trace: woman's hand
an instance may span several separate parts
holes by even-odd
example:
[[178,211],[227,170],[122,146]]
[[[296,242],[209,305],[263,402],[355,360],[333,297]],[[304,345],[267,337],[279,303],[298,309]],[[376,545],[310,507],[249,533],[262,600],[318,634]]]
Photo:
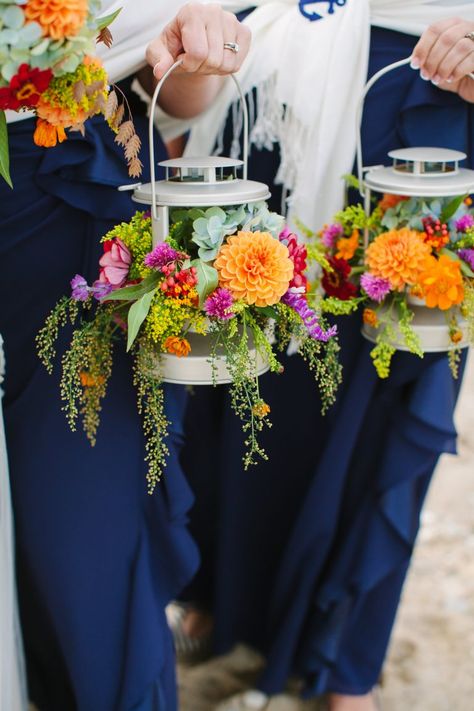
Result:
[[[249,51],[251,39],[250,30],[238,21],[235,15],[225,11],[217,4],[203,4],[192,2],[182,7],[174,19],[164,28],[159,37],[149,44],[146,53],[147,62],[152,67],[155,80],[161,79],[168,69],[179,59],[183,62],[182,67],[173,74],[163,88],[160,104],[168,113],[181,118],[190,118],[205,110],[218,92],[222,84],[222,77],[237,72],[240,68]],[[224,48],[226,43],[230,43],[235,49]]]
[[472,33],[474,39],[474,22],[465,21],[458,18],[450,18],[434,24],[424,32],[413,52],[412,59],[412,67],[419,70],[423,79],[430,80],[440,88],[457,93],[465,100],[474,103],[474,80],[467,76],[474,71],[474,40],[466,36]]
[[[204,5],[194,2],[184,6],[177,15],[164,29],[158,38],[150,43],[147,49],[147,61],[152,66],[156,78],[160,79],[178,58],[183,60],[182,68],[186,72],[208,75],[213,74],[225,75],[234,73],[239,70],[249,50],[251,37],[249,29],[238,21],[235,15],[225,11],[217,4]],[[223,48],[225,43],[235,43],[238,47],[238,52]]]

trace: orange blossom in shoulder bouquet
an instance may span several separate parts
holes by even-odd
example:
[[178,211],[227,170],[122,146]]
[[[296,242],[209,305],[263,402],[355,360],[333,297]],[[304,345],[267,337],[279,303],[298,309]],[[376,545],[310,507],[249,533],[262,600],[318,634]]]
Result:
[[0,175],[11,185],[8,146],[8,129],[5,111],[31,111],[37,118],[34,141],[38,146],[51,147],[66,140],[67,130],[84,132],[84,122],[96,115],[103,114],[116,133],[125,122],[128,126],[117,136],[119,144],[124,145],[130,174],[137,177],[142,170],[138,155],[140,145],[130,117],[126,115],[125,105],[119,101],[115,90],[109,91],[107,75],[99,59],[94,56],[97,40],[110,46],[112,39],[109,27],[119,12],[100,18],[100,0],[32,0],[3,0],[0,4]]

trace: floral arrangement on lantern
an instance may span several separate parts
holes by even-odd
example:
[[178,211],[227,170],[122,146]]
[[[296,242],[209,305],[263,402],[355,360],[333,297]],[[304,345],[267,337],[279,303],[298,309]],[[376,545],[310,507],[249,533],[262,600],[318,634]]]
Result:
[[469,197],[425,199],[417,197],[411,198],[385,194],[368,216],[361,204],[348,207],[336,215],[333,223],[326,226],[317,234],[312,254],[322,267],[321,287],[324,297],[320,306],[324,312],[343,316],[362,308],[363,323],[374,332],[375,347],[370,354],[380,378],[389,377],[391,360],[398,345],[420,357],[424,356],[423,345],[413,327],[414,307],[423,306],[429,309],[436,309],[445,314],[446,326],[449,337],[447,351],[453,375],[457,377],[461,342],[474,341],[474,217]]
[[109,91],[106,71],[98,58],[94,56],[96,43],[101,41],[111,47],[112,36],[108,28],[119,12],[99,18],[101,4],[99,0],[18,0],[1,0],[0,5],[0,175],[12,186],[9,167],[8,134],[5,111],[32,111],[37,118],[34,141],[37,146],[51,147],[66,140],[66,130],[83,132],[85,122],[94,115],[103,114],[117,135],[117,142],[124,147],[130,175],[138,178],[142,167],[138,156],[140,141],[134,129],[129,110],[127,115],[124,101],[119,101],[116,90]]
[[260,396],[256,362],[258,355],[275,374],[283,371],[277,355],[291,346],[303,356],[320,387],[323,411],[333,403],[341,377],[335,327],[330,327],[307,303],[306,248],[285,226],[283,218],[269,211],[265,202],[231,208],[177,209],[171,211],[169,237],[153,247],[151,217],[139,211],[129,223],[122,223],[104,236],[99,278],[90,286],[80,274],[73,277],[71,295],[60,300],[38,337],[39,355],[50,372],[53,368],[58,330],[70,320],[75,326],[70,347],[63,357],[61,389],[67,417],[73,430],[80,414],[88,438],[94,443],[99,422],[99,413],[112,367],[114,345],[124,339],[134,359],[134,379],[147,442],[148,486],[151,493],[160,477],[166,460],[166,422],[160,362],[163,354],[171,354],[184,359],[192,356],[191,333],[209,338],[209,358],[211,365],[224,358],[231,382],[230,388],[232,408],[241,419],[246,437],[245,468],[266,456],[256,436],[269,421],[270,406]]

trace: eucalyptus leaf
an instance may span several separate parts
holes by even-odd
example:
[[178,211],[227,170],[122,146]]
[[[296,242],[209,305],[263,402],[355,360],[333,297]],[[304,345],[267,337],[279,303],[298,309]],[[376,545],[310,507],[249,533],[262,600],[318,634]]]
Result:
[[145,294],[131,306],[128,315],[128,327],[127,348],[127,352],[130,350],[138,334],[141,327],[149,312],[156,290],[157,289]]
[[106,28],[110,26],[110,25],[118,16],[121,12],[123,8],[119,8],[119,9],[112,13],[106,16],[102,17],[98,19],[98,30],[101,31]]
[[199,305],[202,306],[205,300],[218,286],[218,273],[216,269],[208,264],[199,259],[195,259],[191,263],[196,269],[198,282],[196,287],[199,297]]
[[440,217],[440,221],[443,223],[447,223],[449,219],[453,217],[463,202],[467,195],[462,195],[456,197],[447,204],[442,211]]
[[111,294],[107,296],[107,300],[128,301],[135,301],[156,288],[160,278],[158,273],[153,273],[145,278],[141,283],[135,285],[127,286],[112,292]]
[[9,164],[8,130],[4,111],[0,111],[0,174],[12,189],[13,187],[10,175]]
[[473,278],[474,276],[474,272],[469,265],[463,260],[461,260],[461,271],[465,277]]

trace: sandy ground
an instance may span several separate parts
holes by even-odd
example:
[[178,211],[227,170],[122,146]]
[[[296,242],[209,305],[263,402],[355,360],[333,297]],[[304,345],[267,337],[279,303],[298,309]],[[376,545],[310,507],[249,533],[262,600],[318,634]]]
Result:
[[[474,356],[471,357],[456,417],[459,434],[459,457],[445,456],[440,464],[425,507],[418,546],[406,587],[384,674],[381,698],[384,711],[474,711],[474,396]],[[263,662],[249,650],[238,648],[233,655],[190,669],[180,669],[180,711],[213,711],[220,700],[252,685],[252,680]],[[288,695],[273,699],[268,711],[316,711],[318,704],[314,702],[304,705]]]

